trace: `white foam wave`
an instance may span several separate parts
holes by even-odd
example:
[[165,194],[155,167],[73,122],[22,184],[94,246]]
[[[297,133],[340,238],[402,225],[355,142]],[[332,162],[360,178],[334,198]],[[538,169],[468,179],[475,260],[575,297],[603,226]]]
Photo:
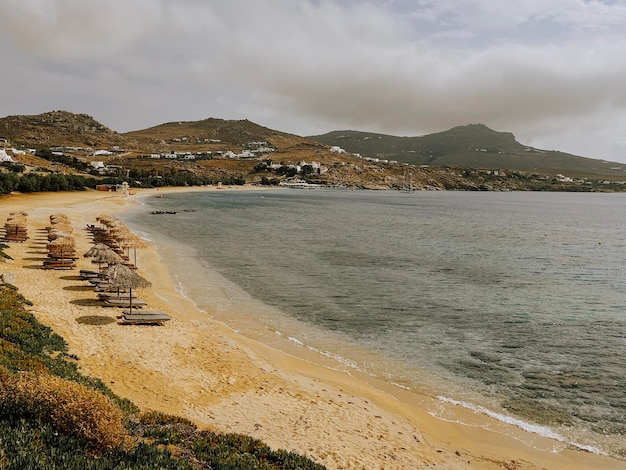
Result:
[[304,346],[304,343],[296,338],[292,337],[288,337],[287,339],[292,342],[300,346]]
[[[326,351],[321,350],[309,345],[307,345],[302,341],[295,337],[289,336],[285,338],[295,344],[324,357],[334,360],[338,363],[351,368],[360,372],[367,373],[367,371],[361,369],[357,366],[356,362],[350,360],[342,356]],[[274,333],[279,336],[284,336],[280,331],[275,330]]]
[[409,391],[412,390],[410,387],[400,384],[396,382],[390,381],[391,384],[401,389]]
[[607,453],[596,447],[578,443],[570,440],[564,436],[549,428],[542,426],[526,422],[522,420],[493,411],[478,405],[471,404],[442,396],[437,396],[440,401],[465,408],[477,413],[485,415],[503,423],[517,427],[525,431],[556,440],[557,441],[576,448],[600,455],[608,455]]

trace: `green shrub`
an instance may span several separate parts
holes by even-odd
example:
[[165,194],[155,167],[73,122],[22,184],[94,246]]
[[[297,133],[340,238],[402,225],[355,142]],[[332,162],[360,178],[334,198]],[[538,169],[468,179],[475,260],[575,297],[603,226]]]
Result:
[[52,469],[75,470],[155,470],[194,470],[191,464],[174,457],[168,452],[151,445],[141,444],[131,451],[119,449],[94,457],[85,451],[81,442],[71,437],[58,432],[50,423],[36,419],[15,418],[0,420],[0,470],[29,470]]

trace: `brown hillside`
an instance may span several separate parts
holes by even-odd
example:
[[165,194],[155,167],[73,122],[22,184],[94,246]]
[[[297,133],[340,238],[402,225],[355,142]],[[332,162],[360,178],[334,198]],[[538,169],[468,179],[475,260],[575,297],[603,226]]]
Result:
[[281,132],[264,127],[247,120],[226,120],[214,118],[210,118],[200,121],[185,121],[164,123],[147,129],[129,132],[122,135],[132,139],[141,139],[168,144],[182,150],[233,150],[240,149],[253,142],[266,142],[275,148],[281,150],[300,145],[326,146],[296,135]]
[[108,149],[116,147],[134,154],[181,152],[206,152],[227,151],[240,152],[252,143],[267,142],[267,146],[281,153],[281,157],[297,160],[300,153],[312,156],[328,152],[327,146],[303,137],[281,132],[264,127],[247,120],[227,120],[212,118],[199,121],[171,122],[146,129],[120,134],[110,129],[87,114],[76,114],[65,111],[53,111],[35,115],[19,115],[0,118],[0,136],[6,137],[14,146],[31,148],[74,147],[97,149]]
[[65,111],[52,111],[37,115],[26,115],[8,116],[0,119],[0,134],[10,140],[14,145],[38,148],[45,148],[55,146],[97,147],[109,147],[114,146],[127,147],[136,145],[135,143],[113,131],[86,114],[76,114]]

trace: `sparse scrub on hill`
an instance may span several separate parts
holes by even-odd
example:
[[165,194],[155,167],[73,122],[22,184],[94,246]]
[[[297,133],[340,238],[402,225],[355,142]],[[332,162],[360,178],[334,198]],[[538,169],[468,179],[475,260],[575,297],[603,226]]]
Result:
[[36,156],[52,162],[59,163],[70,167],[82,172],[86,171],[90,168],[88,164],[83,161],[81,161],[77,158],[64,155],[56,155],[49,149],[41,149],[36,152]]
[[7,169],[7,171],[15,173],[23,173],[25,170],[25,166],[22,164],[18,163],[6,162],[2,162],[0,165],[1,166]]

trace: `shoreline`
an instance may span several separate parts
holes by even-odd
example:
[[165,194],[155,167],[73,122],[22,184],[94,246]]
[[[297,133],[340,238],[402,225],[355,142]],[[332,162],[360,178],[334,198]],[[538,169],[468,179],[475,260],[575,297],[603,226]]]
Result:
[[[48,215],[63,211],[72,219],[79,256],[90,247],[84,227],[102,213],[120,213],[135,205],[138,198],[183,191],[196,192],[217,190],[213,188],[194,187],[136,191],[136,195],[125,198],[114,193],[45,193],[0,196],[0,219],[5,221],[10,211],[26,210],[30,239],[5,250],[16,260],[0,265],[0,272],[12,272],[20,292],[33,303],[32,312],[68,342],[70,352],[77,355],[83,373],[101,378],[114,392],[135,402],[141,409],[152,409],[186,417],[202,428],[246,434],[262,440],[270,446],[304,454],[330,468],[420,468],[434,465],[438,468],[554,468],[623,468],[625,462],[568,447],[559,441],[535,435],[450,403],[449,421],[435,418],[424,410],[424,398],[353,371],[347,373],[320,366],[241,335],[200,310],[175,287],[156,245],[138,251],[138,272],[152,282],[152,288],[138,293],[153,308],[166,312],[173,319],[162,327],[118,325],[112,310],[94,304],[95,295],[77,278],[77,271],[47,271],[37,268],[37,256],[42,257],[38,230],[48,225]],[[80,258],[77,269],[92,267],[88,259]]]

